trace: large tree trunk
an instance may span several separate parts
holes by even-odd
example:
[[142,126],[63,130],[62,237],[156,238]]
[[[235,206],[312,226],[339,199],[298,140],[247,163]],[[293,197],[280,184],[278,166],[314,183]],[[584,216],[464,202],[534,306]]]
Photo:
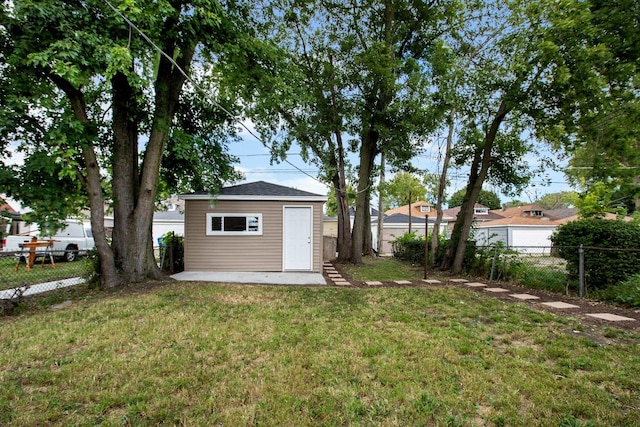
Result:
[[[108,242],[104,226],[104,198],[102,190],[100,169],[90,135],[83,148],[82,153],[86,174],[82,174],[78,169],[77,174],[81,180],[88,196],[90,205],[92,231],[100,263],[102,286],[108,288],[118,286],[121,282],[116,269],[114,257]],[[76,119],[87,126],[87,130],[92,128],[87,112],[83,94],[68,81],[52,73],[49,77],[66,95],[70,102],[72,110]]]
[[[125,76],[115,76],[112,82],[114,88],[113,125],[115,144],[115,152],[113,177],[115,198],[113,244],[117,263],[120,267],[123,280],[130,282],[140,282],[150,279],[159,279],[163,277],[155,261],[152,238],[152,227],[159,176],[159,170],[166,140],[169,134],[181,91],[186,78],[168,59],[161,56],[155,86],[155,107],[151,130],[144,154],[142,165],[138,167],[138,132],[135,118],[135,95]],[[182,69],[186,69],[190,63],[194,52],[194,46],[182,46],[177,62]],[[163,50],[167,52],[175,52],[176,46],[172,43],[168,43]]]
[[436,217],[432,233],[431,247],[432,261],[435,263],[439,247],[439,243],[440,227],[443,215],[442,211],[442,207],[444,200],[444,192],[446,187],[448,170],[451,154],[451,149],[453,142],[454,123],[456,111],[453,107],[450,112],[449,127],[447,138],[446,147],[442,170],[440,176],[438,186],[436,206]]
[[462,270],[467,241],[470,233],[473,220],[474,208],[492,162],[492,151],[499,127],[509,110],[505,102],[503,100],[485,136],[484,144],[477,149],[472,163],[468,182],[465,195],[461,209],[457,216],[451,238],[448,245],[442,265],[443,269],[451,269],[451,272],[456,274],[461,272]]
[[[345,168],[344,149],[341,130],[337,129],[335,132],[337,148],[337,158],[333,158],[337,165],[337,171],[334,175],[334,188],[336,192],[336,196],[338,215],[338,240],[337,244],[338,256],[338,262],[344,262],[350,259],[351,255],[351,227],[349,211],[349,203],[347,191]],[[335,93],[331,101],[335,107]]]
[[[362,263],[362,257],[363,253],[366,249],[364,245],[366,241],[365,232],[370,236],[371,232],[370,227],[370,213],[369,206],[371,186],[371,175],[373,168],[374,160],[377,153],[377,145],[378,135],[374,130],[370,129],[363,133],[360,151],[359,176],[358,183],[358,190],[356,200],[356,209],[354,223],[352,233],[352,245],[351,262],[358,264]],[[365,229],[369,223],[369,230]]]

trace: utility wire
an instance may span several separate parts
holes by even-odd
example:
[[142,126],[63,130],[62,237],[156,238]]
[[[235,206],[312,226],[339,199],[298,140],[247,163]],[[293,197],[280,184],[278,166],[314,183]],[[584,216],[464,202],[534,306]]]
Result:
[[[200,92],[203,97],[225,113],[231,118],[235,118],[232,113],[214,99],[195,82],[176,62],[171,56],[166,53],[151,40],[148,36],[123,14],[113,6],[109,0],[105,0],[105,3],[121,18],[145,40],[150,45],[161,55],[167,59],[184,76],[187,81],[191,83],[198,92]],[[247,126],[240,121],[239,125],[247,131],[247,132],[271,151],[274,150],[263,139],[258,136]],[[285,158],[283,161],[305,175],[326,186],[326,184],[317,178],[309,174]]]

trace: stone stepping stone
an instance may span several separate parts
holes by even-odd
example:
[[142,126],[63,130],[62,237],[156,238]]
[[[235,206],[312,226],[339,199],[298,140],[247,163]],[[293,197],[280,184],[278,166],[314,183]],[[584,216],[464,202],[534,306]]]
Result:
[[351,286],[351,283],[346,281],[342,282],[335,282],[334,284],[337,286]]
[[579,306],[577,305],[567,303],[559,301],[554,301],[556,302],[544,302],[540,304],[545,305],[551,307],[560,309],[564,309],[579,308]]
[[337,273],[328,273],[327,275],[330,277],[342,277],[341,274]]
[[509,292],[509,290],[497,287],[493,287],[491,288],[484,288],[485,291],[494,293]]
[[458,283],[466,283],[469,281],[465,279],[450,279],[451,282]]
[[439,280],[433,279],[422,279],[423,282],[430,284],[438,284],[443,283]]
[[378,281],[368,281],[364,283],[369,286],[382,286],[383,284],[382,282]]
[[614,322],[623,321],[634,321],[637,319],[617,315],[608,313],[588,313],[590,314],[586,314],[586,316],[597,318]]
[[336,272],[338,271],[334,268],[324,268],[324,271],[329,272]]
[[412,282],[407,280],[397,280],[393,282],[400,285],[408,285],[412,284]]
[[540,297],[528,294],[510,294],[511,297],[521,300],[535,300],[540,299]]
[[485,287],[488,285],[478,282],[472,282],[470,283],[465,283],[466,286],[471,287]]

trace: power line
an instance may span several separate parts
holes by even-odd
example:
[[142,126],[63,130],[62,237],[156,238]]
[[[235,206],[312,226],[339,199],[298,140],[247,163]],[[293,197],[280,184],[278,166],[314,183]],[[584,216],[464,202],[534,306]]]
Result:
[[[161,55],[171,63],[184,76],[187,81],[191,83],[198,92],[207,100],[226,114],[231,118],[234,118],[233,114],[215,100],[205,91],[179,66],[174,59],[160,48],[140,29],[131,21],[111,4],[109,0],[105,0],[105,3],[134,30]],[[247,126],[240,121],[239,125],[244,128],[247,132],[271,151],[273,148],[268,145],[265,141],[258,136]],[[307,173],[286,159],[282,160],[300,172],[326,186],[326,184],[315,177]]]

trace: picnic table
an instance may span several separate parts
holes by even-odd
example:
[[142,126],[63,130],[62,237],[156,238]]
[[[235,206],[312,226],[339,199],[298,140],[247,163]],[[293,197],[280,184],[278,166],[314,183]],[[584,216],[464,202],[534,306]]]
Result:
[[36,257],[36,249],[41,248],[45,248],[45,252],[41,264],[43,268],[47,255],[49,256],[51,267],[55,269],[55,264],[53,259],[52,250],[51,250],[56,240],[52,240],[38,241],[36,237],[32,237],[31,241],[19,244],[21,251],[18,257],[15,268],[16,272],[18,270],[21,259],[25,250],[29,250],[25,257],[25,262],[28,272],[34,266]]

